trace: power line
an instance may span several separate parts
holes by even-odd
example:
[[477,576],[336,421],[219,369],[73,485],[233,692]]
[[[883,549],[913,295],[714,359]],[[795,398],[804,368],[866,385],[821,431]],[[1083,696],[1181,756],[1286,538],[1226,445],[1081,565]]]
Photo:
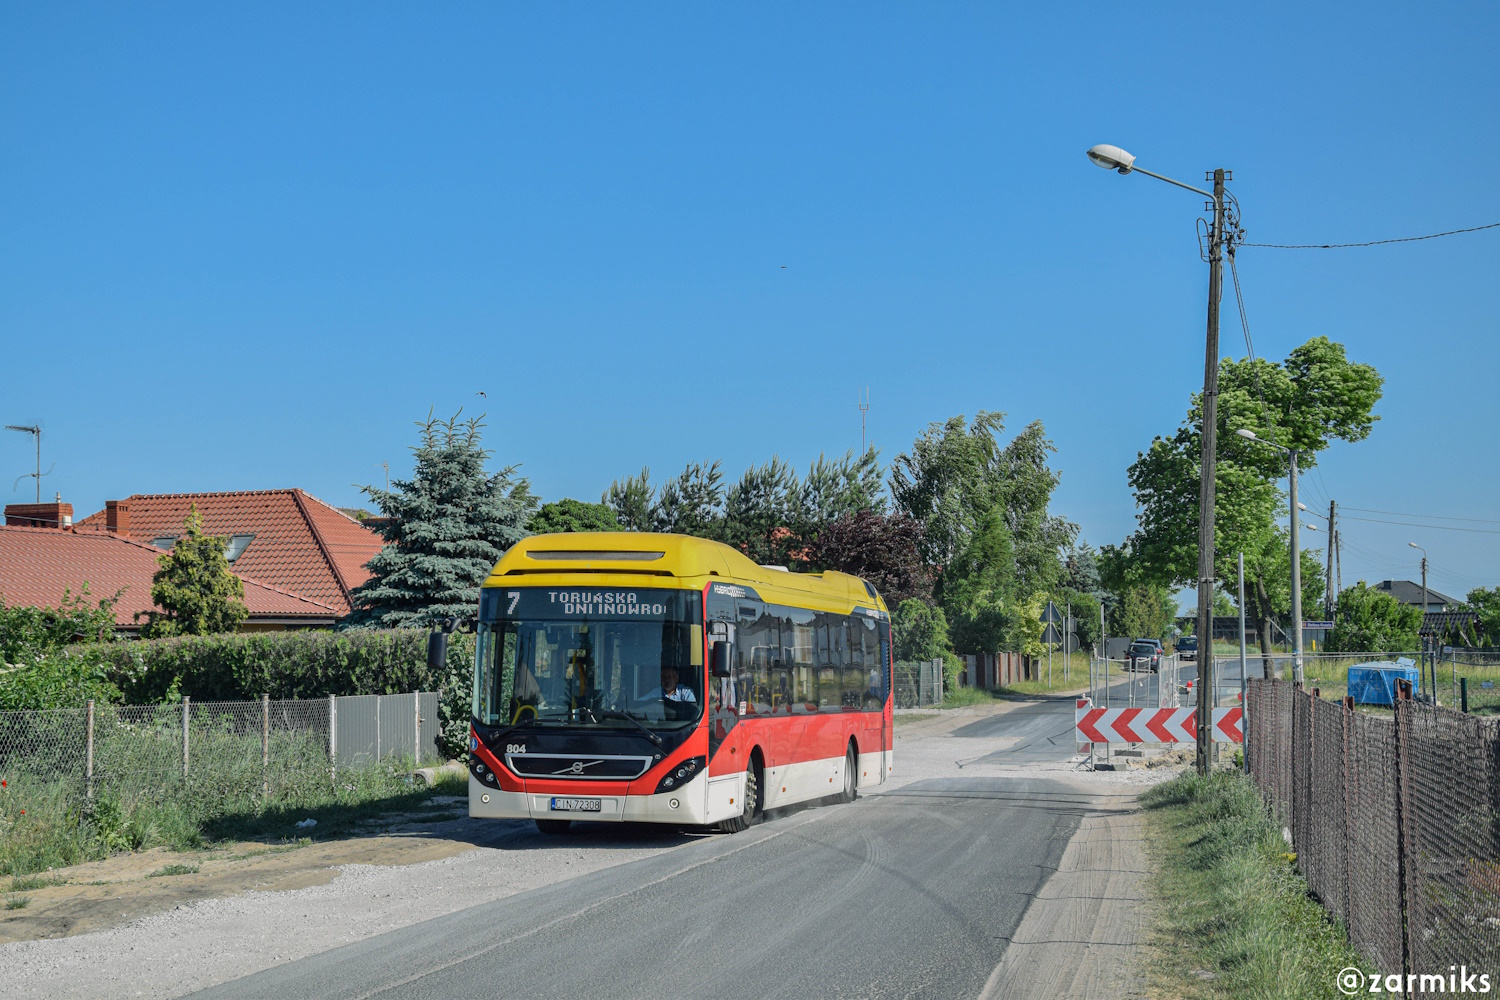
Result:
[[1373,518],[1364,518],[1345,515],[1345,520],[1351,520],[1372,523],[1377,523],[1406,526],[1432,530],[1443,530],[1470,533],[1478,533],[1500,535],[1500,530],[1492,529],[1467,528],[1454,526],[1426,524],[1404,521],[1395,521]]
[[1239,245],[1251,247],[1283,249],[1328,249],[1357,248],[1399,243],[1421,241],[1454,235],[1481,231],[1500,227],[1500,222],[1490,224],[1411,237],[1393,238],[1365,242],[1330,244],[1310,244],[1292,245],[1253,243],[1246,242]]
[[1442,520],[1450,520],[1466,522],[1490,524],[1500,524],[1500,520],[1485,519],[1413,513],[1398,512],[1350,507],[1346,507],[1346,509],[1359,511],[1363,513],[1374,513],[1392,516]]

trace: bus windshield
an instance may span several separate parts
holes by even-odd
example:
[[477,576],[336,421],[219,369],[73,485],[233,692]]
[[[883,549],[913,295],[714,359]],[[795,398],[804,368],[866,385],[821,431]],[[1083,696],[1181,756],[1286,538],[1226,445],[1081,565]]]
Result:
[[565,597],[610,599],[557,601],[558,592],[509,591],[510,600],[482,602],[473,715],[486,726],[559,725],[620,729],[688,727],[700,720],[703,702],[703,627],[691,617],[699,602],[684,599],[681,592],[621,592],[617,602],[613,593],[565,593]]

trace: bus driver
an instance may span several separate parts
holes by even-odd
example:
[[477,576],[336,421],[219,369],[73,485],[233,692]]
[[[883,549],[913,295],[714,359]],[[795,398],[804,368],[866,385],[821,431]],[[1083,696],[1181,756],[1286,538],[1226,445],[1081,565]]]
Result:
[[696,703],[696,695],[691,688],[679,683],[679,676],[676,667],[665,665],[661,668],[660,687],[646,694],[642,700],[647,701],[662,700],[685,703]]

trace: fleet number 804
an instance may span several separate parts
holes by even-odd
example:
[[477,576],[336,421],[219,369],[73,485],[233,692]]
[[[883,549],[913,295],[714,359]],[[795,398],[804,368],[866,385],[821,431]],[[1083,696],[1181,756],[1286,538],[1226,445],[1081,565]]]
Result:
[[505,752],[507,754],[526,754],[526,748],[524,744],[507,744]]

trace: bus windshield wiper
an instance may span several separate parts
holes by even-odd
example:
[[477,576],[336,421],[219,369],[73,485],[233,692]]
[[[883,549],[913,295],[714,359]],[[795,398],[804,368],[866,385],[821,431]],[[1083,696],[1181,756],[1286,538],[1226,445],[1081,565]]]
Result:
[[590,715],[596,718],[608,718],[621,719],[629,722],[639,729],[655,744],[660,746],[663,742],[660,736],[655,733],[629,713],[617,710],[601,709],[602,710],[585,709]]

